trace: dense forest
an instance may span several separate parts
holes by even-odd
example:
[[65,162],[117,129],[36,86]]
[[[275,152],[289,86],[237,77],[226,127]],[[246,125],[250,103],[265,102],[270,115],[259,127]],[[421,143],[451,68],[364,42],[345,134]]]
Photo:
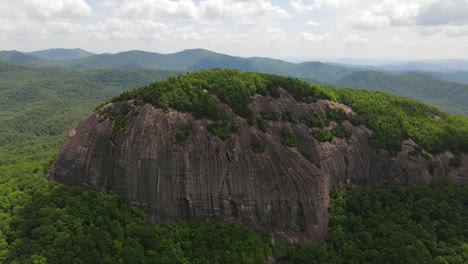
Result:
[[283,260],[287,263],[466,263],[468,259],[468,224],[466,220],[468,216],[468,187],[461,188],[448,181],[438,181],[426,186],[408,186],[404,187],[390,186],[384,186],[361,189],[351,188],[337,188],[331,193],[332,203],[330,210],[329,238],[322,244],[286,245],[281,244],[273,246],[273,252],[277,259]]
[[[217,219],[158,225],[147,225],[144,212],[114,194],[82,187],[67,187],[45,180],[44,175],[54,159],[67,128],[94,108],[105,96],[110,97],[132,86],[142,86],[140,76],[149,76],[145,80],[168,77],[174,73],[151,73],[139,71],[63,71],[33,70],[5,64],[0,73],[0,89],[2,128],[0,137],[0,263],[265,263],[268,257],[286,263],[461,263],[468,262],[468,189],[446,181],[438,181],[426,186],[380,186],[360,189],[346,186],[333,190],[328,239],[320,244],[293,245],[273,244],[268,230],[257,234],[241,226],[224,224]],[[222,133],[233,133],[226,118],[220,114],[209,93],[216,94],[238,114],[248,120],[251,116],[249,105],[252,94],[279,97],[281,86],[298,100],[308,102],[323,99],[335,100],[352,106],[357,115],[347,115],[342,112],[330,110],[326,116],[313,116],[299,120],[287,113],[264,113],[264,118],[280,118],[289,122],[302,122],[321,129],[327,121],[347,119],[355,124],[365,124],[376,131],[371,141],[375,146],[394,152],[398,150],[402,140],[412,138],[428,151],[437,152],[448,149],[458,153],[467,152],[468,121],[464,118],[447,115],[433,108],[405,98],[379,93],[314,85],[291,78],[233,70],[211,70],[186,74],[126,92],[112,100],[136,99],[162,108],[191,112],[198,117],[216,120],[214,130]],[[49,114],[47,106],[61,116],[55,119],[46,118]],[[251,147],[260,152],[263,146],[254,141]],[[187,132],[181,129],[178,139],[183,141]],[[295,143],[284,133],[285,143]],[[45,133],[41,126],[55,128]],[[112,87],[120,87],[120,91],[107,91]],[[263,121],[255,120],[258,126]],[[100,86],[94,83],[106,83]]]

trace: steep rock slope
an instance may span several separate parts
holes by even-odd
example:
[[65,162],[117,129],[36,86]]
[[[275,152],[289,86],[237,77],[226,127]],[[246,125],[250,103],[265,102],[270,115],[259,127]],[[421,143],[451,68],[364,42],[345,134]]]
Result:
[[[259,230],[264,229],[272,231],[275,239],[288,242],[317,241],[324,239],[326,235],[328,219],[329,192],[333,186],[341,184],[367,185],[388,182],[403,184],[415,184],[427,182],[434,178],[445,177],[464,184],[468,178],[468,157],[461,155],[461,166],[456,168],[450,165],[451,153],[447,152],[433,156],[422,151],[431,160],[410,153],[417,146],[411,139],[403,142],[401,151],[395,156],[370,145],[369,140],[373,132],[362,125],[353,125],[348,121],[327,121],[325,131],[341,126],[347,131],[348,137],[335,137],[330,141],[321,142],[314,137],[311,132],[318,129],[297,121],[314,114],[325,116],[330,109],[341,109],[350,116],[356,115],[350,107],[327,99],[316,99],[303,102],[283,89],[274,97],[269,94],[253,94],[250,100],[250,118],[243,118],[236,114],[222,99],[222,94],[211,93],[205,89],[219,110],[221,116],[237,128],[225,141],[210,131],[210,126],[214,121],[170,108],[162,109],[140,100],[123,100],[108,104],[89,116],[70,132],[53,167],[48,174],[48,178],[61,183],[72,185],[87,185],[115,192],[147,210],[149,221],[153,223],[219,216],[226,221],[242,223]],[[266,113],[288,113],[295,118],[271,118],[264,120]],[[184,141],[177,134],[182,128],[190,132]],[[295,144],[285,143],[285,135],[292,135]],[[263,147],[253,148],[255,142],[261,142]]]

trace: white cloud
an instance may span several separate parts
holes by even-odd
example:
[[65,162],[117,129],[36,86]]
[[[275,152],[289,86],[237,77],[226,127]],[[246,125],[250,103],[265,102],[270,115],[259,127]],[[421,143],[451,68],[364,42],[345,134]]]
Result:
[[264,35],[266,35],[266,39],[272,43],[273,43],[287,39],[286,38],[286,34],[283,29],[277,26],[267,26]]
[[307,32],[301,32],[299,36],[299,40],[302,41],[314,43],[329,44],[343,44],[347,46],[362,46],[368,44],[369,40],[358,35],[353,33],[348,35],[344,37],[338,37],[328,33],[323,34],[319,34]]
[[19,40],[26,40],[30,41],[31,36],[41,39],[47,37],[47,31],[46,27],[45,27],[40,24],[29,21],[25,21],[21,20],[17,21],[9,19],[0,19],[0,32],[4,40],[14,39]]
[[330,34],[329,33],[323,34],[317,34],[306,32],[301,32],[299,38],[299,40],[316,43],[323,43],[332,42],[336,40],[336,38]]
[[393,46],[397,45],[398,46],[410,46],[414,47],[418,45],[415,41],[408,40],[408,39],[397,36],[395,36],[388,39],[389,40],[385,43],[392,45]]
[[99,6],[100,6],[113,9],[117,8],[119,4],[117,0],[106,0],[104,1],[100,3],[99,2]]
[[348,17],[348,19],[353,27],[357,29],[368,30],[375,30],[393,26],[414,26],[416,18],[424,4],[427,4],[428,0],[414,0],[410,1],[394,0],[385,0],[371,6],[368,11],[364,11],[358,12]]
[[88,26],[87,30],[93,35],[90,36],[102,39],[120,39],[143,40],[159,40],[164,39],[167,35],[176,33],[175,32],[176,27],[172,27],[164,23],[150,20],[124,20],[116,18],[111,18],[96,24]]
[[25,10],[29,16],[47,18],[59,17],[64,18],[78,18],[88,16],[92,14],[92,10],[88,4],[83,0],[49,0],[45,1],[35,0],[23,0],[18,2],[22,6],[22,10]]
[[318,10],[328,8],[342,8],[347,6],[351,4],[355,0],[319,0],[311,1],[312,3],[307,4],[305,3],[301,0],[290,0],[290,4],[291,8],[297,12],[301,13]]
[[306,25],[312,27],[316,27],[320,25],[319,23],[311,20],[310,20],[306,22]]
[[367,30],[372,30],[385,28],[390,26],[391,25],[391,21],[389,17],[381,15],[376,15],[370,12],[366,12],[362,14],[357,16],[350,17],[349,20],[352,26],[353,27],[358,29]]
[[443,31],[447,36],[456,37],[468,36],[468,26],[445,26],[443,30]]
[[416,18],[417,24],[420,25],[430,25],[459,24],[468,24],[468,0],[439,0],[423,8]]
[[7,19],[11,19],[17,21],[33,20],[37,21],[54,20],[58,19],[63,20],[70,20],[77,19],[89,16],[93,14],[93,11],[89,5],[83,0],[50,0],[46,1],[34,0],[26,0],[12,1],[0,0],[0,18]]
[[70,23],[69,22],[57,21],[50,21],[45,23],[45,28],[47,28],[49,32],[62,34],[65,33],[76,33],[85,28],[82,25]]
[[274,18],[285,18],[289,16],[288,12],[273,4],[269,1],[262,0],[246,1],[224,0],[204,0],[197,2],[190,0],[173,1],[171,0],[124,0],[120,6],[116,7],[113,2],[109,5],[113,5],[117,16],[122,17],[126,17],[134,19],[162,19],[167,18],[178,19],[218,19],[222,18],[237,19],[241,21],[246,19],[253,20],[259,19],[267,17]]
[[356,34],[350,34],[343,39],[345,44],[349,46],[362,46],[368,44],[369,40],[365,38],[361,37]]
[[403,39],[403,38],[396,36],[392,37],[388,40],[389,45],[390,44],[396,44],[398,45],[403,44],[406,42]]
[[226,10],[228,12],[230,11],[225,9],[225,5],[223,5],[223,1],[215,0],[206,0],[200,3],[200,10],[204,15],[207,18],[221,18],[226,15],[225,14]]
[[429,35],[440,34],[450,37],[461,37],[468,36],[468,26],[466,25],[438,25],[436,26],[430,26],[418,27],[417,30],[420,34],[425,36]]
[[198,18],[198,11],[194,2],[189,0],[182,1],[160,0],[127,0],[122,3],[117,9],[117,15],[120,17],[124,17],[132,19],[161,19],[165,17],[175,17],[184,19],[191,18]]
[[390,19],[392,26],[401,26],[412,25],[423,3],[428,1],[426,0],[423,1],[419,0],[406,1],[398,0],[384,0],[381,4],[377,5],[374,9],[375,14],[379,15],[386,16]]

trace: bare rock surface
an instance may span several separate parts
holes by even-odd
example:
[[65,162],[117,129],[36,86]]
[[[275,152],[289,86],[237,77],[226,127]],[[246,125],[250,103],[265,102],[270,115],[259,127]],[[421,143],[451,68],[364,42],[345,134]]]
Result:
[[[282,121],[266,121],[266,132],[262,132],[254,125],[249,125],[247,120],[234,114],[230,108],[220,102],[222,111],[238,127],[238,131],[224,141],[209,132],[207,126],[213,121],[205,119],[196,119],[190,114],[172,110],[164,111],[147,104],[133,106],[132,100],[105,105],[101,110],[110,109],[117,113],[125,113],[124,109],[132,109],[127,114],[130,126],[123,132],[114,132],[112,120],[104,118],[98,111],[90,115],[69,133],[55,162],[47,177],[60,183],[71,185],[86,185],[114,192],[143,208],[147,212],[149,221],[153,223],[206,218],[217,216],[228,222],[242,223],[258,230],[263,229],[272,231],[275,240],[289,242],[320,241],[326,237],[328,220],[329,192],[335,186],[349,183],[360,186],[384,183],[409,184],[421,184],[436,178],[449,178],[458,183],[468,184],[468,156],[463,157],[462,166],[454,168],[448,164],[453,155],[449,152],[430,157],[436,165],[431,173],[428,159],[409,155],[415,144],[410,140],[403,143],[401,152],[394,156],[370,146],[368,139],[373,132],[363,126],[354,126],[346,120],[344,124],[352,134],[350,138],[335,138],[330,142],[320,142],[311,135],[311,129],[301,123],[294,124]],[[258,119],[261,111],[293,112],[298,118],[313,113],[325,114],[326,107],[340,107],[350,114],[352,109],[334,102],[323,100],[308,104],[295,101],[289,94],[282,92],[280,99],[256,95],[250,107]],[[282,129],[288,129],[294,133],[297,139],[297,147],[287,147],[280,142]],[[178,142],[174,134],[183,126],[189,126],[191,135],[185,142]],[[251,143],[257,140],[264,142],[267,149],[262,153],[253,153]],[[309,159],[304,158],[303,153],[308,153]]]

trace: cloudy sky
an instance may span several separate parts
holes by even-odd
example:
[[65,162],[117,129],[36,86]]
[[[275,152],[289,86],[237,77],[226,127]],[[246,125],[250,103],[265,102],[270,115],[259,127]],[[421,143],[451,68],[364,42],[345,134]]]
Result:
[[78,47],[97,53],[131,50],[143,50],[164,53],[176,52],[184,49],[201,48],[238,56],[260,56],[298,60],[333,58],[417,59],[468,58],[468,0],[256,0],[103,0],[0,0],[0,50],[30,51],[57,47],[70,48]]

